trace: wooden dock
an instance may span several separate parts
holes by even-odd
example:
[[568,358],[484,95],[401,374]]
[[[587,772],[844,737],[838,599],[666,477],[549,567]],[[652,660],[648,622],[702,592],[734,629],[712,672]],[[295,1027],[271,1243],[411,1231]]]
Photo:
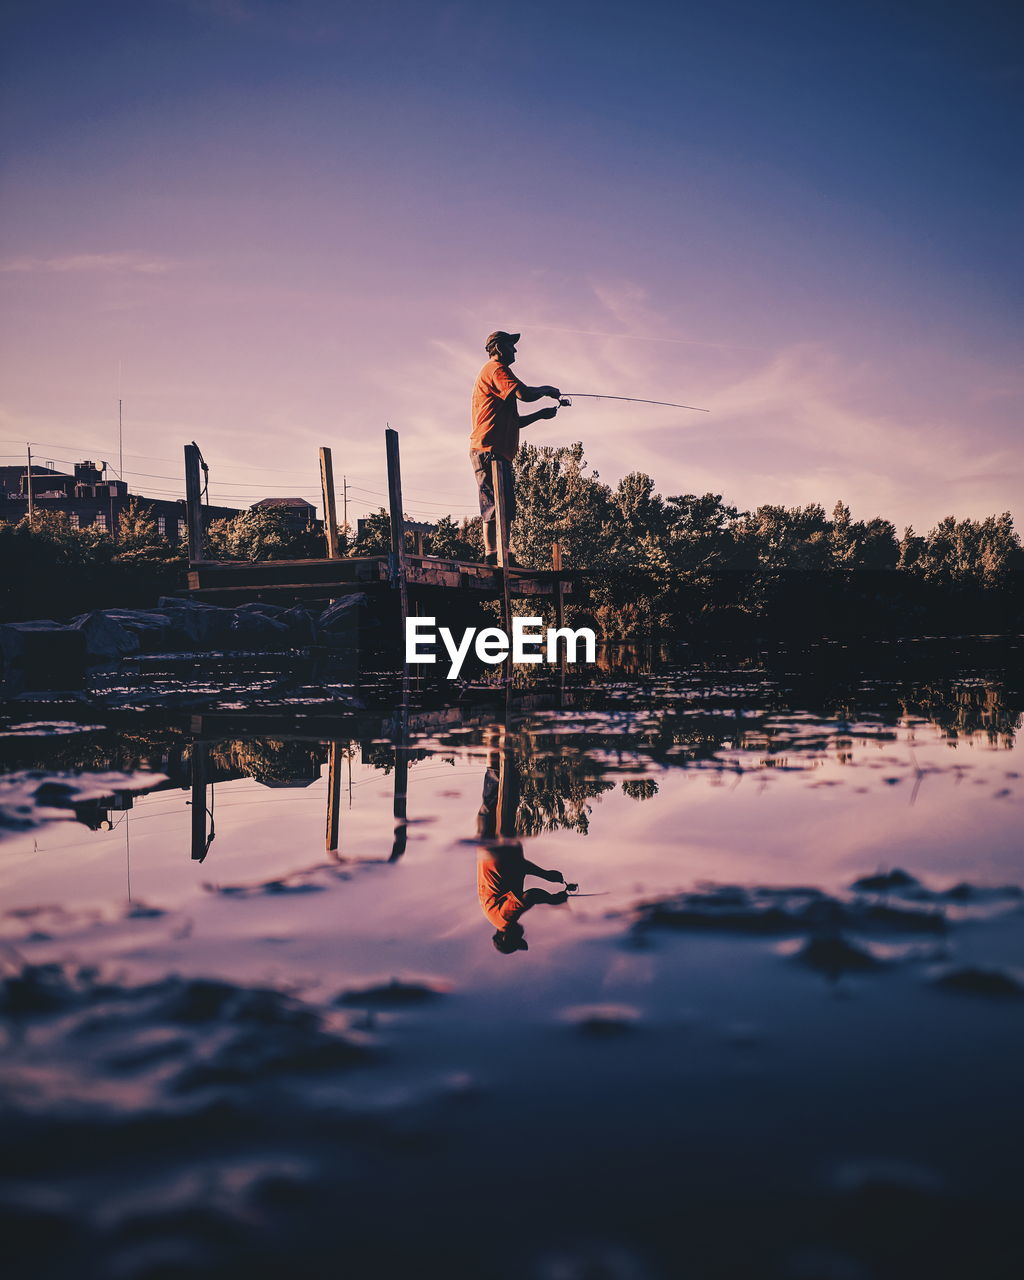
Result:
[[[188,574],[189,596],[210,602],[228,604],[286,596],[298,599],[338,597],[351,592],[373,592],[397,587],[392,556],[380,555],[367,557],[239,562],[207,561],[191,563]],[[400,568],[408,592],[431,594],[438,589],[459,592],[477,599],[501,598],[507,583],[510,596],[557,597],[560,589],[564,595],[571,595],[578,575],[563,569],[536,570],[495,568],[472,562],[406,555]]]
[[398,604],[402,625],[410,612],[422,612],[454,594],[463,601],[500,599],[505,629],[510,630],[511,599],[526,597],[552,601],[557,625],[563,625],[565,599],[579,592],[581,572],[563,567],[560,545],[553,543],[550,569],[529,569],[508,565],[509,530],[495,462],[497,565],[446,559],[408,552],[402,492],[398,433],[389,427],[385,433],[391,530],[390,553],[365,557],[344,557],[339,554],[331,449],[320,449],[320,467],[325,513],[325,558],[232,562],[208,560],[201,495],[203,487],[200,472],[206,466],[195,443],[185,446],[185,470],[190,559],[187,582],[191,598],[226,605],[262,601],[329,601],[360,591],[371,596],[388,595]]

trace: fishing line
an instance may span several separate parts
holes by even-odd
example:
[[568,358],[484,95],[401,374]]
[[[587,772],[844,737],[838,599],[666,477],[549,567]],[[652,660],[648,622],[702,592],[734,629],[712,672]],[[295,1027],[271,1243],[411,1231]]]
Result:
[[604,399],[654,405],[665,407],[674,407],[687,410],[709,413],[710,409],[668,402],[664,402],[622,396],[604,395],[594,393],[563,393],[559,399],[560,407],[571,407],[573,398],[585,398]]

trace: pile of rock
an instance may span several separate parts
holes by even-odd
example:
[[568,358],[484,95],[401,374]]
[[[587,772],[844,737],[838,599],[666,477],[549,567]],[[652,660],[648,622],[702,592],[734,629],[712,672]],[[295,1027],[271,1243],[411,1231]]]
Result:
[[0,656],[5,674],[16,668],[58,668],[68,671],[116,661],[140,653],[233,651],[304,649],[316,645],[333,648],[355,646],[355,627],[365,594],[356,593],[340,599],[321,611],[298,606],[288,608],[266,602],[253,602],[230,608],[164,596],[155,609],[96,609],[64,623],[41,620],[0,625]]

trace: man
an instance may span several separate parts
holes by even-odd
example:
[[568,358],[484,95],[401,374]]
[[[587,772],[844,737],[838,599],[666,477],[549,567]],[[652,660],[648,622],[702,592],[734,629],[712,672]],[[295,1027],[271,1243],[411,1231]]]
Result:
[[553,893],[536,888],[524,889],[524,878],[533,876],[552,882],[565,884],[561,872],[542,868],[525,858],[522,843],[517,840],[477,845],[477,874],[478,895],[484,915],[496,929],[491,939],[498,953],[507,954],[528,950],[528,945],[520,918],[532,907],[540,904],[561,905],[568,901],[568,889]]
[[516,347],[521,335],[497,331],[489,336],[485,345],[489,358],[480,371],[472,393],[472,432],[470,442],[470,455],[478,487],[484,539],[485,562],[491,566],[497,564],[497,539],[492,470],[492,460],[497,459],[499,466],[502,504],[510,527],[516,513],[512,462],[518,448],[520,430],[539,420],[555,418],[558,405],[519,417],[516,401],[532,402],[545,397],[560,398],[560,389],[549,385],[530,387],[521,382],[510,370],[516,358]]

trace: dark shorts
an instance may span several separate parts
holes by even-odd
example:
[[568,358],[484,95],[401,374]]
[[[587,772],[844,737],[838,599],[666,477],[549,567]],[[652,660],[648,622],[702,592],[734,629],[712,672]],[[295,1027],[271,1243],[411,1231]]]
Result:
[[[491,461],[496,456],[491,453],[471,450],[470,456],[478,488],[480,511],[482,519],[486,524],[495,518],[495,502],[492,478]],[[498,461],[501,475],[501,492],[503,505],[509,525],[516,517],[516,506],[512,463],[506,459],[498,457]]]

